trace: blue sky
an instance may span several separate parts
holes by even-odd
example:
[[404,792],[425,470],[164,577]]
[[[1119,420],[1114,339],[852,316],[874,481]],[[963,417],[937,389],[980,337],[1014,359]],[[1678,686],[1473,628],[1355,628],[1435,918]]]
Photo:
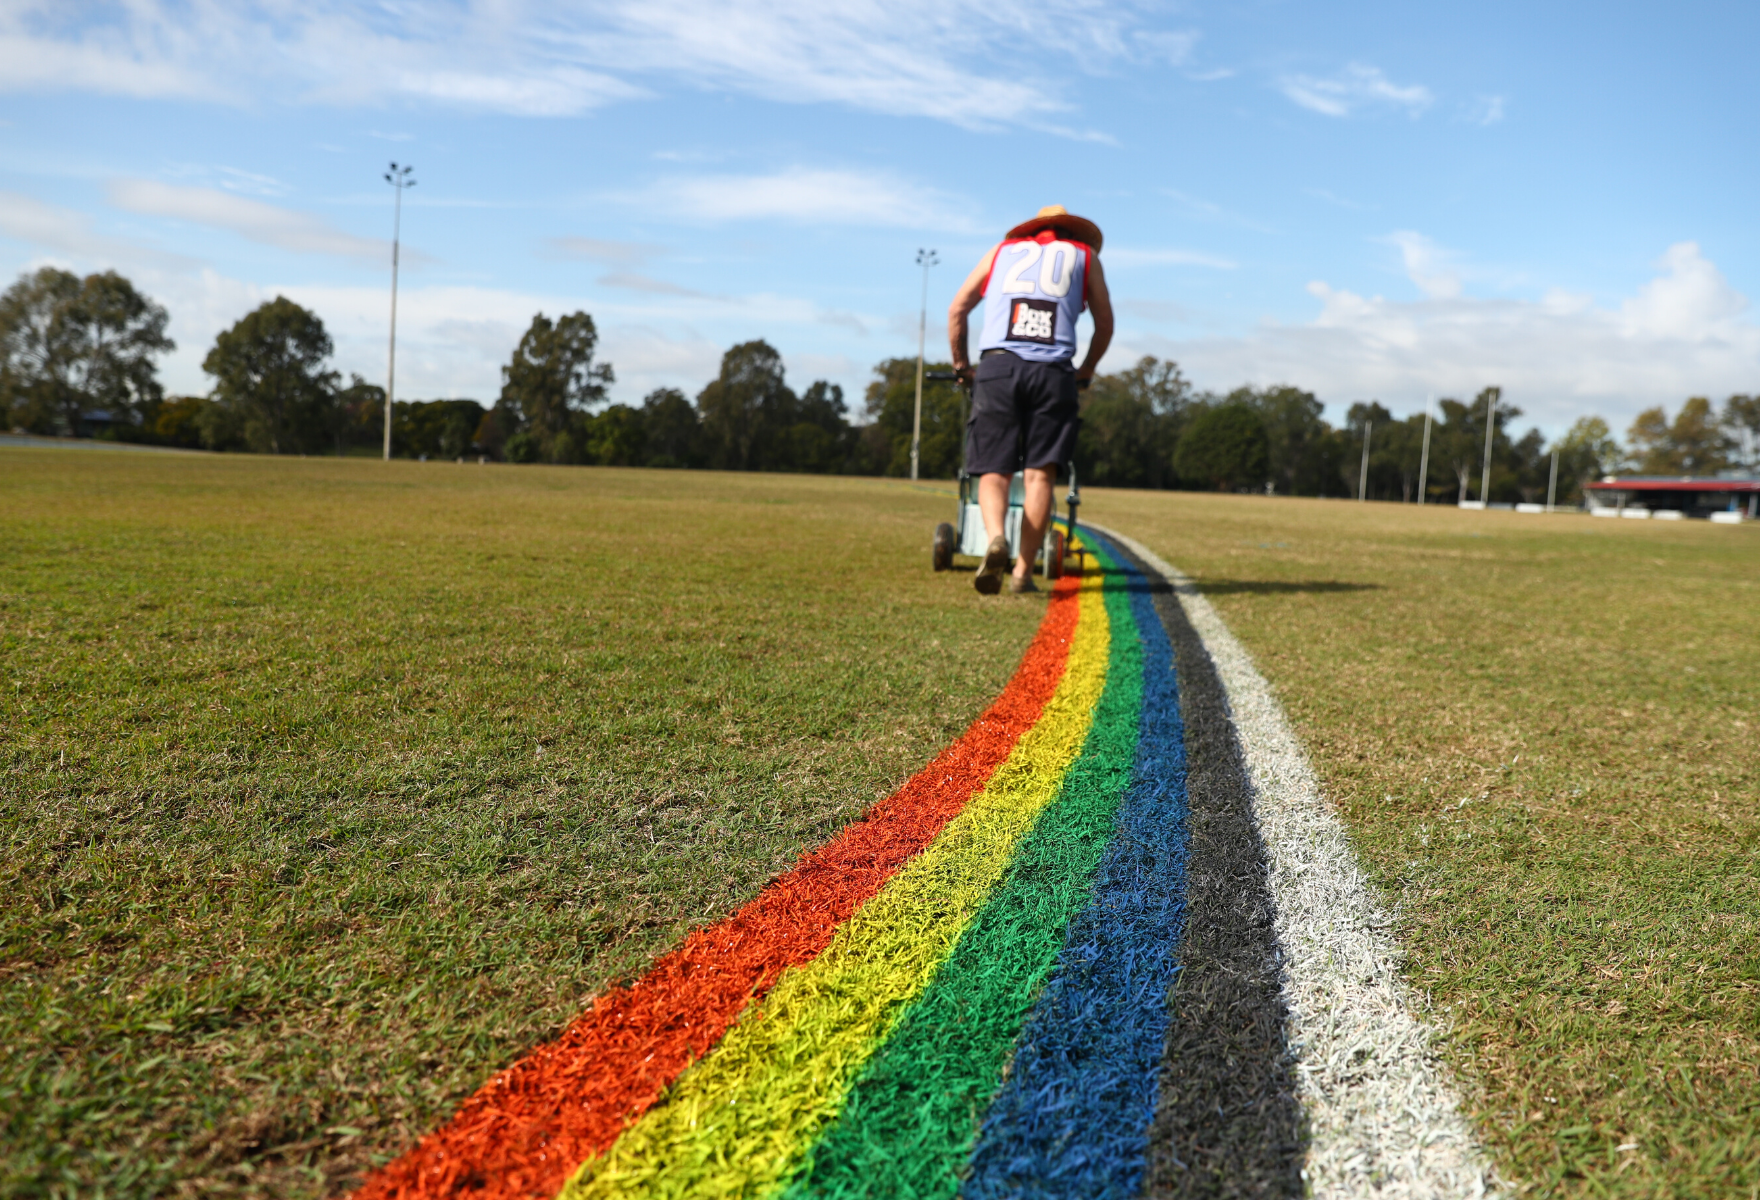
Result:
[[120,268],[170,309],[179,347],[162,372],[172,391],[205,391],[200,363],[216,332],[278,292],[316,309],[335,335],[339,368],[383,381],[392,193],[380,177],[390,159],[415,164],[418,182],[405,205],[398,395],[495,397],[500,368],[534,312],[590,311],[626,402],[664,384],[698,391],[730,343],[763,336],[784,352],[795,385],[829,377],[857,397],[877,360],[915,352],[919,246],[941,253],[930,283],[931,353],[947,300],[968,268],[1007,226],[1054,202],[1099,222],[1120,324],[1108,369],[1149,353],[1176,359],[1200,387],[1289,382],[1315,390],[1335,417],[1360,398],[1415,412],[1430,394],[1465,396],[1492,382],[1548,432],[1595,411],[1622,430],[1640,407],[1760,389],[1760,328],[1747,298],[1760,290],[1751,52],[1760,39],[1755,5],[1234,5],[785,0],[755,6],[660,0],[606,3],[226,2],[0,3],[0,270]]

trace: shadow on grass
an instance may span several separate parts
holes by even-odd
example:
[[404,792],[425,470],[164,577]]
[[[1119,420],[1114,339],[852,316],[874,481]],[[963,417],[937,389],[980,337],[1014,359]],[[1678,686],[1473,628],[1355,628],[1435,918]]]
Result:
[[1197,592],[1207,595],[1249,594],[1262,595],[1273,595],[1307,593],[1347,593],[1382,589],[1384,585],[1328,580],[1268,581],[1216,579],[1194,581]]
[[[1192,586],[1197,593],[1208,595],[1247,594],[1270,595],[1312,593],[1348,593],[1384,589],[1384,585],[1330,580],[1267,581],[1218,579],[1193,581]],[[1155,592],[1179,590],[1163,582],[1150,583],[1119,578],[1107,580],[1106,590],[1146,591]],[[980,560],[962,556],[963,561],[957,560],[945,569],[950,574],[976,574]],[[1035,569],[1035,576],[1043,582],[1043,578]]]

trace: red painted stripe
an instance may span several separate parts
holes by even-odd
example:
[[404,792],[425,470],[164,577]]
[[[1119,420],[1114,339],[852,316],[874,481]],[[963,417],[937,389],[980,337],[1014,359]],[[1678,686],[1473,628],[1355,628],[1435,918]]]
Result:
[[1063,673],[1077,616],[1076,575],[1059,579],[1039,631],[1006,689],[964,734],[905,785],[826,845],[809,853],[734,915],[692,934],[635,983],[607,991],[559,1037],[497,1075],[463,1103],[452,1120],[367,1180],[355,1200],[409,1200],[470,1195],[474,1200],[552,1198],[578,1164],[606,1150],[628,1123],[645,1111],[683,1070],[709,1050],[752,999],[763,994],[786,968],[809,961],[828,945],[835,928],[876,892],[907,858],[927,845],[985,783],[1037,719]]

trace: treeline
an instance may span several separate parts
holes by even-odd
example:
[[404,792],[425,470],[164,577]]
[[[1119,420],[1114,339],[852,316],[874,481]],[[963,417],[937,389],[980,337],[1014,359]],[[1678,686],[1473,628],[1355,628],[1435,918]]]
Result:
[[[1580,500],[1582,484],[1611,473],[1700,474],[1760,465],[1760,398],[1738,394],[1719,406],[1691,398],[1672,419],[1659,407],[1639,415],[1622,446],[1601,418],[1583,417],[1553,445],[1536,429],[1514,431],[1521,412],[1488,387],[1469,400],[1445,398],[1432,411],[1427,470],[1422,467],[1425,414],[1394,415],[1377,402],[1353,404],[1342,427],[1328,424],[1315,394],[1287,385],[1213,393],[1194,390],[1174,363],[1146,357],[1129,368],[1097,377],[1084,395],[1076,464],[1083,482],[1103,486],[1246,491],[1309,496],[1366,496],[1380,500],[1531,502],[1545,499],[1556,450],[1559,502]],[[838,385],[819,379],[797,393],[787,382],[780,353],[760,339],[726,351],[717,375],[692,397],[674,388],[657,388],[636,405],[605,403],[615,370],[598,359],[597,331],[588,313],[535,317],[503,369],[500,396],[486,404],[469,398],[395,403],[391,447],[399,456],[450,459],[480,456],[507,462],[908,475],[916,374],[914,358],[879,362],[855,414]],[[329,363],[334,347],[318,316],[282,296],[264,304],[217,337],[202,366],[215,383],[206,397],[166,397],[156,378],[155,359],[172,349],[165,311],[112,271],[86,277],[48,267],[20,278],[0,299],[0,427],[44,434],[90,436],[215,450],[310,454],[377,454],[382,446],[385,390],[354,375],[345,386]],[[966,399],[953,385],[930,380],[923,391],[921,473],[949,479],[959,470]],[[1489,486],[1481,496],[1488,410],[1492,415]]]

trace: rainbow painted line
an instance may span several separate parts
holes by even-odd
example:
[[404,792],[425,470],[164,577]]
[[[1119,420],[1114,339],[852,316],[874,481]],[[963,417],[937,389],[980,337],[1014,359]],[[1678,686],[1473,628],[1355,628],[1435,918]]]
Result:
[[1057,582],[1039,633],[1004,693],[963,736],[905,786],[726,920],[692,935],[637,982],[604,995],[559,1038],[489,1081],[449,1123],[366,1181],[357,1198],[696,1196],[1135,1196],[1148,1173],[1173,986],[1185,919],[1187,832],[1184,743],[1172,645],[1144,574],[1102,538],[1087,537],[1097,569]]

